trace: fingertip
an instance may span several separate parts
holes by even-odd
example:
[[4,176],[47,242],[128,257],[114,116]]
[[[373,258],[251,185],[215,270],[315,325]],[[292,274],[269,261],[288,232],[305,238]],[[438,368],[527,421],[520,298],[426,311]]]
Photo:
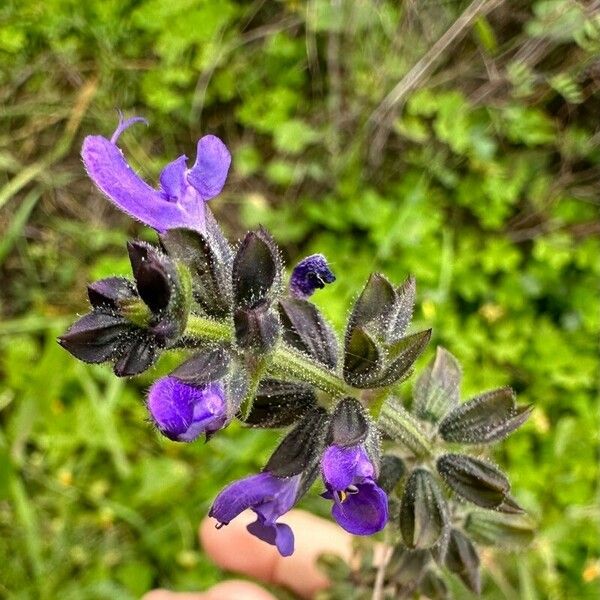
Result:
[[228,525],[217,529],[215,520],[207,517],[202,521],[199,531],[200,543],[211,558],[220,568],[244,574],[266,582],[271,581],[278,555],[277,550],[248,533],[246,526],[256,519],[251,511],[245,511]]
[[190,593],[188,592],[174,592],[160,589],[149,592],[143,596],[142,600],[277,600],[274,596],[259,586],[250,582],[239,580],[230,580],[216,585],[205,592]]
[[157,589],[152,591],[148,592],[142,596],[141,600],[168,600],[168,595],[166,595],[164,590]]
[[162,589],[157,589],[149,592],[144,595],[141,600],[215,600],[208,597],[206,593],[200,593],[174,592]]
[[277,600],[274,596],[256,584],[250,582],[239,580],[231,580],[216,585],[209,590],[203,600]]
[[352,553],[352,537],[331,521],[323,519],[305,511],[296,509],[284,516],[281,520],[291,527],[295,535],[295,552],[290,558],[278,560],[273,575],[273,581],[289,588],[302,597],[311,598],[319,591],[328,587],[329,581],[318,565],[318,558],[324,554],[336,554],[346,561],[350,560]]
[[217,530],[213,519],[206,518],[201,523],[199,533],[202,545],[215,563],[223,569],[245,574],[267,582],[273,582],[288,587],[301,596],[308,598],[328,586],[328,581],[317,565],[317,560],[322,553],[335,553],[345,560],[349,560],[352,552],[351,536],[329,521],[322,519],[302,510],[294,510],[281,518],[280,522],[288,524],[294,532],[295,540],[295,549],[293,555],[285,558],[280,556],[275,548],[250,535],[245,526],[256,518],[251,511],[246,511],[227,526]]

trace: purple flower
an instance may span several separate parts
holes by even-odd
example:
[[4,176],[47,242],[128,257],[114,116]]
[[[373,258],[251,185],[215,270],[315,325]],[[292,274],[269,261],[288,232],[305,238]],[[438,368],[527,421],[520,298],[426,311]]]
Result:
[[148,391],[147,406],[152,420],[162,434],[172,440],[189,442],[197,438],[203,433],[210,434],[222,428],[227,420],[227,408],[222,385],[218,382],[214,382],[201,386],[195,386],[184,383],[171,376],[167,376],[157,380]]
[[326,284],[334,282],[336,278],[331,270],[325,257],[321,254],[315,254],[305,258],[298,263],[293,270],[290,281],[290,291],[293,296],[302,299],[306,299],[312,295],[316,290],[324,288]]
[[386,493],[374,481],[375,470],[373,465],[362,445],[347,447],[332,445],[325,450],[321,463],[322,475],[327,488],[322,497],[335,500],[331,511],[333,516],[340,526],[350,533],[358,535],[371,535],[384,528],[388,519],[388,502]]
[[221,491],[209,511],[209,516],[215,518],[219,523],[218,527],[226,525],[233,519],[246,509],[250,508],[257,514],[257,520],[247,526],[248,531],[255,536],[271,545],[275,545],[282,556],[290,556],[294,550],[294,538],[292,530],[288,525],[275,522],[278,518],[290,510],[297,500],[301,478],[301,474],[285,478],[277,477],[267,471],[234,482]]
[[154,189],[146,183],[131,169],[116,143],[121,133],[136,122],[147,122],[139,116],[125,120],[121,119],[117,128],[110,140],[102,136],[87,136],[83,142],[82,157],[87,173],[97,186],[118,208],[161,233],[174,228],[185,228],[205,232],[205,202],[219,194],[224,186],[231,160],[229,151],[220,139],[212,135],[203,136],[198,142],[196,162],[191,169],[187,169],[187,157],[183,155],[167,165],[160,175],[160,189]]

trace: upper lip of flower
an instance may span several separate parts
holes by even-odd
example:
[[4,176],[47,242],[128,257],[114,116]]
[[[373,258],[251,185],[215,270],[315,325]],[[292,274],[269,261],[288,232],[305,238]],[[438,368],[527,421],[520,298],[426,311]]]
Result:
[[262,540],[277,546],[280,553],[285,556],[292,554],[294,543],[293,534],[289,526],[276,522],[279,517],[290,510],[298,498],[301,475],[284,478],[277,477],[267,471],[234,482],[221,491],[210,510],[209,515],[218,521],[217,528],[225,525],[247,508],[251,508],[257,515],[257,520],[248,526],[248,530]]
[[82,158],[89,176],[100,190],[118,207],[131,216],[160,232],[179,227],[205,232],[204,203],[220,193],[225,183],[231,160],[230,152],[218,137],[211,135],[204,136],[198,141],[196,163],[188,170],[185,154],[165,166],[160,176],[161,189],[154,189],[145,182],[131,169],[116,143],[120,135],[135,122],[147,122],[138,116],[125,120],[121,117],[117,128],[110,139],[98,135],[85,137],[82,149]]
[[306,299],[312,295],[316,290],[325,287],[326,284],[333,283],[336,279],[325,257],[321,254],[313,254],[303,259],[294,267],[290,280],[290,292],[292,296],[302,299]]

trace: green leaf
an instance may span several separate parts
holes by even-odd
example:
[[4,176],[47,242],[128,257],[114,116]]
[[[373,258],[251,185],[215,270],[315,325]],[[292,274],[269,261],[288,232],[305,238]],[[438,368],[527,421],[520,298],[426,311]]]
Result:
[[414,414],[421,419],[435,423],[458,405],[462,372],[459,364],[455,357],[442,347],[437,347],[435,356],[416,381],[413,393],[414,397]]
[[307,123],[299,119],[290,119],[277,128],[274,133],[274,142],[277,149],[285,154],[298,155],[308,146],[316,141],[319,137],[319,133]]
[[519,514],[506,514],[490,511],[479,511],[468,514],[465,523],[465,529],[478,543],[510,549],[521,549],[526,547],[534,540],[535,530],[533,522],[527,515]]
[[555,139],[556,131],[554,123],[544,112],[539,109],[513,105],[504,110],[504,116],[506,120],[506,133],[509,140],[518,143],[522,143],[527,146],[533,147],[550,143]]

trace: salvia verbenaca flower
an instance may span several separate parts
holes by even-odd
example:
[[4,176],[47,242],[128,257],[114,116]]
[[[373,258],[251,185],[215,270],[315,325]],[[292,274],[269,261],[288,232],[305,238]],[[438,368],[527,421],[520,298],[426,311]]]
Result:
[[383,529],[387,523],[388,517],[388,499],[386,493],[374,482],[375,472],[373,464],[368,457],[364,448],[360,445],[348,448],[343,448],[336,445],[331,445],[326,449],[321,463],[323,476],[328,491],[322,496],[334,500],[332,514],[335,520],[347,531],[356,535],[371,535]]
[[160,232],[176,228],[185,228],[203,232],[205,228],[205,203],[219,194],[224,186],[231,160],[230,153],[220,139],[212,135],[203,136],[198,142],[196,163],[188,169],[186,156],[182,155],[164,167],[160,175],[160,189],[154,189],[142,180],[129,166],[117,144],[118,138],[128,127],[137,122],[145,122],[143,118],[136,117],[121,121],[110,139],[98,135],[85,137],[82,152],[82,158],[89,176],[100,190],[121,210],[136,219]]
[[279,445],[267,463],[263,472],[230,484],[218,496],[208,514],[218,520],[219,526],[226,525],[244,510],[250,508],[257,514],[257,521],[248,526],[248,531],[264,541],[276,546],[283,556],[287,556],[293,552],[294,538],[293,533],[287,525],[276,523],[278,518],[288,512],[304,494],[315,480],[318,474],[318,463],[324,446],[329,417],[325,409],[314,407],[307,411]]
[[248,531],[260,539],[270,544],[275,545],[282,556],[288,556],[292,554],[294,549],[294,537],[291,529],[287,524],[275,522],[293,507],[297,500],[301,477],[300,475],[284,478],[277,477],[266,471],[235,482],[226,487],[217,497],[209,512],[209,516],[215,518],[221,526],[226,525],[233,519],[246,509],[252,509],[257,515],[257,520],[247,526]]
[[314,254],[303,259],[294,268],[290,280],[290,291],[292,295],[298,298],[305,299],[309,298],[316,290],[324,288],[326,284],[335,282],[335,276],[330,268],[326,258],[321,254]]
[[191,385],[183,382],[172,376],[167,376],[156,380],[149,390],[147,401],[147,407],[152,420],[160,432],[171,440],[189,442],[194,440],[203,434],[209,435],[221,429],[227,420],[227,407],[222,384],[218,381],[199,386]]
[[[388,500],[385,491],[379,487],[375,481],[378,475],[378,445],[373,443],[373,428],[369,418],[361,404],[356,399],[346,398],[339,402],[334,409],[328,431],[328,445],[323,454],[321,461],[321,473],[327,490],[322,496],[333,501],[332,516],[345,530],[357,535],[371,535],[383,529],[388,521]],[[370,445],[371,449],[371,457],[367,450]]]
[[[197,162],[189,169],[183,156],[164,167],[157,190],[147,185],[130,169],[116,144],[121,133],[140,118],[122,120],[111,139],[93,135],[85,139],[82,155],[90,177],[116,206],[159,232],[157,244],[135,241],[127,245],[134,279],[110,276],[87,287],[91,310],[74,323],[58,341],[79,360],[94,363],[111,362],[117,376],[134,375],[150,369],[164,350],[176,349],[185,355],[181,363],[151,385],[146,402],[151,421],[159,433],[178,443],[214,436],[236,418],[248,427],[285,428],[283,437],[261,472],[227,485],[209,510],[220,528],[249,508],[257,515],[247,530],[288,557],[294,550],[294,533],[281,519],[321,477],[334,520],[352,535],[373,535],[389,527],[394,551],[382,579],[389,597],[407,598],[419,593],[431,598],[447,597],[442,567],[454,573],[476,594],[482,586],[477,545],[498,543],[511,548],[531,541],[533,525],[513,496],[508,477],[490,459],[484,446],[503,439],[526,421],[532,408],[518,405],[508,386],[460,402],[461,367],[451,353],[441,347],[416,381],[409,411],[397,397],[399,385],[412,374],[414,364],[429,342],[431,330],[409,331],[417,291],[412,276],[395,286],[378,272],[371,275],[353,305],[341,340],[312,300],[313,294],[336,279],[325,256],[314,254],[297,263],[286,286],[282,255],[272,236],[263,228],[248,232],[234,247],[227,240],[205,202],[222,191],[231,157],[219,139],[209,135],[199,140]],[[356,585],[372,585],[373,572],[354,573]]]

